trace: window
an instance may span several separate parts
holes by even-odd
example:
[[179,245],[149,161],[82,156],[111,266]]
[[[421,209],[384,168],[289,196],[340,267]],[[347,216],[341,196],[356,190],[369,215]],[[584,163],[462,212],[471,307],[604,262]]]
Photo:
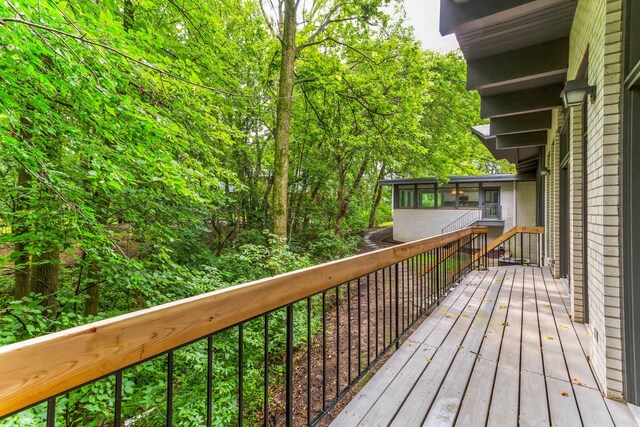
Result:
[[478,184],[460,184],[458,190],[459,203],[459,207],[474,208],[479,207],[479,188]]
[[438,189],[438,196],[437,203],[438,207],[451,207],[456,208],[456,197],[457,191],[455,185],[444,185]]
[[398,199],[397,208],[414,208],[415,204],[415,185],[398,185]]
[[417,198],[418,208],[435,208],[435,191],[434,185],[417,185]]

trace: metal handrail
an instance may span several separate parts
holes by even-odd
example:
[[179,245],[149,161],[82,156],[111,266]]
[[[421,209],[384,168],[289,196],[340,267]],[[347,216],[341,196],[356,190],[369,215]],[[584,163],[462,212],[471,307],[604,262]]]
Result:
[[463,215],[450,223],[446,226],[442,228],[441,232],[444,233],[455,231],[464,228],[473,223],[483,218],[483,210],[479,209],[473,209]]
[[485,219],[488,220],[502,220],[502,205],[485,205],[477,209],[471,210],[442,228],[441,232],[444,233],[455,231],[469,226],[477,221]]

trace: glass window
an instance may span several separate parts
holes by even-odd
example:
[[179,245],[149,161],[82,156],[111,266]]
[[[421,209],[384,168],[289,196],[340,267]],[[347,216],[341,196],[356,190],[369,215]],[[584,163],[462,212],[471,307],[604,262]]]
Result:
[[438,208],[445,207],[456,207],[456,185],[444,185],[438,189]]
[[417,198],[418,208],[435,208],[435,193],[433,185],[417,185]]
[[414,204],[415,198],[414,199],[415,189],[415,185],[398,185],[398,201],[397,208],[415,208]]
[[475,208],[479,207],[479,188],[478,184],[468,184],[464,185],[460,184],[458,189],[459,195],[459,207]]

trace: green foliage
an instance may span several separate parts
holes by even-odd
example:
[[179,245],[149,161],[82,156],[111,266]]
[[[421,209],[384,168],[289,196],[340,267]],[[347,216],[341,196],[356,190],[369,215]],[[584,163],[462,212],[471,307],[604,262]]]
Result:
[[[213,0],[209,1],[107,0],[97,2],[74,0],[0,0],[0,262],[0,346],[90,322],[351,255],[358,250],[362,229],[391,219],[389,194],[376,181],[392,177],[508,172],[509,166],[493,161],[484,147],[470,135],[468,127],[480,123],[478,95],[465,90],[465,63],[458,52],[443,54],[424,51],[401,20],[387,16],[380,0],[334,1],[344,19],[335,19],[321,37],[313,38],[328,2],[301,11],[305,22],[298,33],[292,113],[289,188],[289,244],[282,245],[270,234],[274,167],[274,129],[280,49],[256,1]],[[160,358],[125,370],[123,413],[135,425],[158,425],[164,414],[165,360]],[[202,341],[176,351],[176,417],[180,425],[203,425],[206,355]],[[109,424],[113,408],[112,376],[58,398],[60,424],[89,426]],[[216,335],[214,341],[215,409],[220,425],[236,424],[237,328]],[[257,420],[261,393],[263,319],[245,324],[247,425]],[[284,351],[284,310],[270,314],[270,354],[276,361]],[[41,404],[6,421],[2,425],[40,425],[47,409]],[[295,305],[294,322],[299,332],[307,329],[304,303]],[[311,329],[317,331],[319,313],[313,312]],[[306,334],[295,335],[295,345],[305,344]],[[274,385],[284,374],[274,367]],[[18,295],[20,279],[27,290]]]

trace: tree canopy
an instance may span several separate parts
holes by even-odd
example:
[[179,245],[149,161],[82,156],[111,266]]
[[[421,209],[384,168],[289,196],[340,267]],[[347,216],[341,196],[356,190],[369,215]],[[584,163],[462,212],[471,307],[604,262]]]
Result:
[[383,0],[317,0],[312,2],[245,0],[0,0],[0,257],[3,267],[0,277],[0,345],[99,319],[354,253],[361,231],[391,219],[388,193],[377,182],[384,178],[486,173],[511,170],[509,165],[495,161],[468,129],[480,123],[478,96],[465,88],[465,63],[459,52],[441,53],[424,50],[402,18],[402,5]]
[[[389,219],[388,196],[376,183],[384,177],[474,174],[502,168],[470,134],[468,127],[479,123],[477,94],[465,90],[465,64],[458,52],[443,54],[423,50],[400,15],[389,16],[381,1],[318,1],[310,5],[219,0],[209,2],[136,0],[79,1],[5,0],[0,8],[0,68],[2,72],[0,126],[1,249],[5,267],[2,291],[19,299],[37,292],[53,315],[61,301],[69,297],[88,317],[100,313],[100,291],[148,295],[152,276],[175,266],[198,271],[243,242],[269,245],[268,229],[283,234],[274,223],[279,157],[285,156],[286,234],[291,248],[307,248],[319,239],[341,239]],[[291,90],[282,92],[283,22],[289,6],[295,9],[290,19],[294,28]],[[284,98],[289,101],[287,149],[278,155],[278,112]],[[139,296],[110,304],[115,312],[140,306]],[[194,291],[173,289],[175,296]]]

